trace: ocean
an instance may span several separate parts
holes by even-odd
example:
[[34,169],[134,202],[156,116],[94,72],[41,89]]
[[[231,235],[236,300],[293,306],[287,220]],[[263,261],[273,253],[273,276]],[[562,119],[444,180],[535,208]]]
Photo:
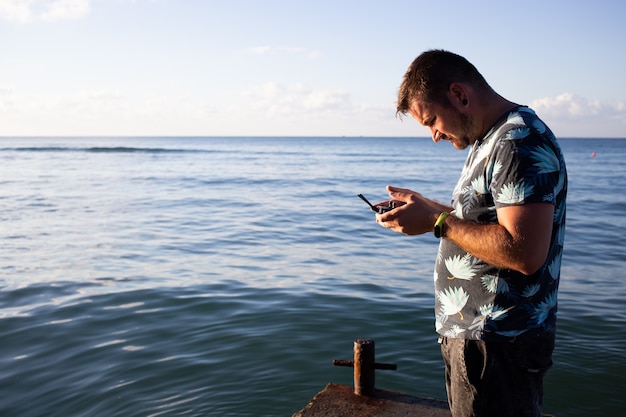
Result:
[[[352,369],[332,366],[332,359],[350,359],[355,338],[375,339],[377,361],[397,364],[397,371],[377,370],[376,387],[421,396],[445,399],[443,369],[434,327],[432,270],[438,242],[432,235],[406,237],[379,227],[358,192],[375,201],[386,199],[386,184],[408,188],[447,203],[467,152],[421,138],[212,137],[208,138],[0,138],[0,416],[108,416],[292,416],[329,382],[352,385]],[[545,412],[561,417],[626,416],[626,276],[626,139],[561,139],[569,173],[568,220],[562,271],[555,364],[546,377]]]

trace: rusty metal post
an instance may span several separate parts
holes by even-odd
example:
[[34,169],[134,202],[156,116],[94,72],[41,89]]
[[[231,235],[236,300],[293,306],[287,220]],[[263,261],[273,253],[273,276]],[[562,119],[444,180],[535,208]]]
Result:
[[373,340],[367,339],[356,339],[354,343],[354,391],[356,395],[363,396],[373,396],[375,389],[375,344]]
[[361,396],[373,396],[375,393],[375,369],[392,370],[397,370],[397,364],[375,363],[375,344],[373,340],[369,339],[358,339],[354,341],[354,358],[352,361],[346,360],[333,360],[333,365],[337,366],[354,367],[354,394]]

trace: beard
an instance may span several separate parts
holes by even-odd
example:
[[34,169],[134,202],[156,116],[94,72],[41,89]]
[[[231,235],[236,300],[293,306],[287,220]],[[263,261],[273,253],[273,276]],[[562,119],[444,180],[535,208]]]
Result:
[[458,128],[457,130],[459,133],[452,136],[445,135],[443,139],[447,140],[457,149],[462,150],[468,147],[475,141],[471,139],[471,133],[473,125],[467,114],[464,114],[455,109],[456,121]]

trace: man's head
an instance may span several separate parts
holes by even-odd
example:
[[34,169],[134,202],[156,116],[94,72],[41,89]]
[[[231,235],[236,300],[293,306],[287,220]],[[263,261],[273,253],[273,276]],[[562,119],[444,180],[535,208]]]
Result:
[[484,97],[495,94],[483,77],[471,63],[461,56],[442,50],[431,50],[423,53],[414,60],[405,74],[398,93],[397,114],[402,115],[409,114],[421,124],[430,128],[434,142],[448,139],[457,149],[462,149],[473,143],[482,132],[483,126],[480,103]]
[[409,113],[414,101],[439,104],[445,106],[451,105],[448,96],[450,86],[454,83],[465,83],[479,89],[490,89],[484,78],[472,64],[464,58],[456,54],[443,50],[430,50],[423,53],[414,60],[406,71],[398,93],[397,112],[403,115]]

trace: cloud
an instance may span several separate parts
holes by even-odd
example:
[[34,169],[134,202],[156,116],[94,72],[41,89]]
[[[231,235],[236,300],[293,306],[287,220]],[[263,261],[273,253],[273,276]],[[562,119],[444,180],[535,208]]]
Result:
[[[68,121],[83,118],[93,119],[106,115],[121,113],[125,107],[125,97],[121,92],[114,90],[103,90],[83,91],[65,94],[27,93],[29,92],[16,91],[10,87],[0,86],[0,123],[4,123],[3,128],[12,121],[24,128],[28,126],[52,119],[56,119]],[[0,129],[0,136],[4,130]]]
[[247,48],[247,52],[253,55],[264,55],[269,53],[272,49],[270,46],[259,46],[257,47]]
[[24,0],[0,0],[0,18],[3,19],[23,23],[28,21],[32,18],[32,13],[30,9],[32,1]]
[[352,104],[348,93],[341,91],[335,91],[323,89],[319,90],[315,90],[301,83],[295,83],[290,85],[286,85],[274,82],[269,82],[256,87],[251,91],[244,93],[244,96],[251,98],[253,107],[263,112],[267,118],[273,118],[277,116],[291,115],[306,112],[310,117],[314,115],[334,111],[350,111],[355,108]]
[[624,102],[615,102],[611,103],[588,99],[571,93],[564,93],[555,97],[546,97],[534,100],[530,103],[530,107],[534,109],[541,118],[548,123],[558,136],[560,130],[565,136],[606,137],[626,137],[626,106]]
[[80,115],[91,117],[96,117],[109,114],[114,114],[124,109],[126,97],[118,90],[109,90],[102,89],[98,90],[87,90],[78,92],[74,94],[59,97],[57,104],[64,107],[67,112],[75,116]]
[[57,0],[50,3],[46,11],[41,16],[42,19],[48,21],[71,19],[81,19],[88,14],[90,7],[89,0]]
[[306,49],[301,47],[281,46],[266,46],[260,46],[248,48],[246,52],[253,55],[287,54],[303,55],[311,59],[318,59],[321,55],[320,51]]
[[600,116],[624,116],[624,103],[619,103],[613,104],[603,103],[598,100],[592,100],[581,97],[571,93],[564,93],[556,97],[549,97],[537,99],[532,102],[532,107],[536,110],[538,110],[556,117],[576,119],[581,118],[594,118]]
[[86,16],[90,9],[90,0],[0,0],[0,19],[22,23],[27,23],[37,21],[53,21],[73,19],[80,19]]
[[[95,89],[61,93],[32,92],[20,91],[9,85],[0,85],[0,136],[14,135],[18,136],[27,135],[45,136],[52,135],[118,135],[147,134],[159,135],[170,134],[193,135],[202,134],[205,125],[228,118],[223,106],[208,102],[205,97],[184,93],[172,95],[155,92],[147,95],[134,96],[120,89]],[[232,118],[240,122],[238,112],[231,108]]]

